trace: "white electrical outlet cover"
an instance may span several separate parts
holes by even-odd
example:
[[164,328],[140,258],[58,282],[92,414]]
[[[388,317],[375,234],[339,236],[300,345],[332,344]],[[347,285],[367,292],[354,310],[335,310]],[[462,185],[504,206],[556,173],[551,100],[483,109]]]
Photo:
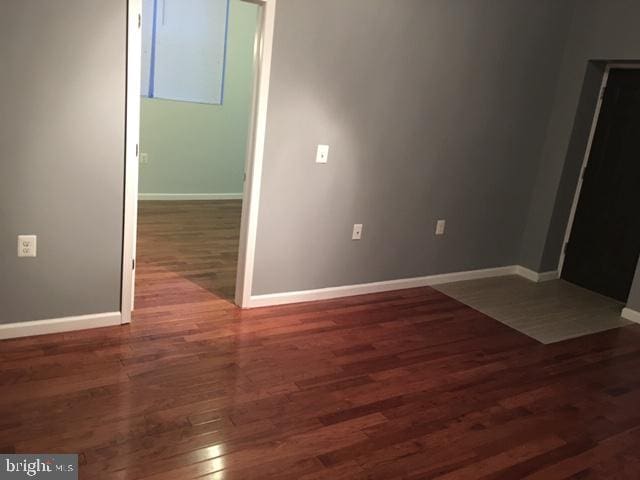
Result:
[[437,221],[436,230],[436,235],[444,235],[446,226],[446,221],[444,220],[439,220]]
[[37,253],[37,237],[34,235],[18,235],[18,243],[17,245],[18,249],[17,253],[19,257],[36,257]]

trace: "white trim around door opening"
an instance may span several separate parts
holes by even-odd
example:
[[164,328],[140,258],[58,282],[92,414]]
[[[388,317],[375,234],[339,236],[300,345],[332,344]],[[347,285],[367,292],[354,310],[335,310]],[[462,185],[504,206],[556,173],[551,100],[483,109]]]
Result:
[[142,43],[141,34],[142,0],[128,0],[127,61],[126,95],[125,174],[123,252],[122,257],[121,320],[123,324],[131,322],[135,293],[135,267],[137,232],[139,162],[138,164],[140,129],[140,94]]
[[[243,194],[233,194],[233,199],[242,198],[243,202],[236,290],[236,303],[242,307],[247,307],[250,299],[258,219],[261,177],[266,133],[267,111],[276,7],[276,0],[242,0],[259,6],[259,19],[254,51],[255,72],[252,113],[245,171],[246,177]],[[138,185],[140,117],[141,35],[139,26],[141,22],[141,0],[129,0],[127,47],[127,81],[125,167],[126,165],[125,182],[124,234],[123,246],[122,271],[121,320],[125,324],[131,321],[135,295],[135,267],[137,231],[137,208],[139,197]],[[202,198],[188,198],[192,200],[211,199],[208,193]],[[163,193],[158,199],[167,200]],[[143,193],[142,199],[149,200],[154,198],[145,198]]]
[[243,308],[249,308],[251,304],[251,298],[258,220],[263,161],[266,136],[268,101],[269,97],[273,41],[274,35],[276,8],[276,0],[244,0],[261,5],[258,31],[256,35],[255,48],[255,70],[253,94],[253,102],[249,137],[247,147],[246,173],[244,190],[236,284],[235,303]]
[[583,177],[587,167],[590,157],[601,111],[610,74],[612,69],[640,69],[640,64],[632,63],[610,63],[606,65],[598,96],[596,107],[580,172],[577,186],[574,195],[573,201],[566,228],[564,238],[557,269],[558,276],[561,276],[564,266],[566,255],[567,246],[570,240],[573,227],[583,185]]

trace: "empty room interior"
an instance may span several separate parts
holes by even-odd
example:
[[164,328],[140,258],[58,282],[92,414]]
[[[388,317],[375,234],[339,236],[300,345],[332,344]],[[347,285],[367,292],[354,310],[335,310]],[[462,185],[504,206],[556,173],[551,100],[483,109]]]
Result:
[[0,478],[136,479],[636,479],[640,477],[640,211],[640,1],[626,0],[3,0],[0,30]]

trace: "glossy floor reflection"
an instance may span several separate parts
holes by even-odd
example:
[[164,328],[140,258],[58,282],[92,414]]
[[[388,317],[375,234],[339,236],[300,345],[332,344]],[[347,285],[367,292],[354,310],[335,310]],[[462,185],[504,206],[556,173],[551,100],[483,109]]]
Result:
[[81,452],[81,479],[303,478],[530,478],[556,479],[581,474],[581,478],[638,478],[640,422],[636,407],[640,399],[640,326],[631,326],[553,345],[545,346],[429,288],[333,301],[240,312],[219,298],[185,293],[180,304],[149,306],[138,312],[132,326],[1,342],[0,349],[2,387],[0,437],[2,452]]
[[[546,346],[428,287],[324,302],[240,311],[208,284],[197,283],[192,274],[175,274],[184,251],[157,244],[167,261],[149,251],[139,291],[143,298],[131,326],[0,342],[0,450],[4,452],[76,452],[81,454],[81,479],[426,479],[495,479],[636,478],[640,475],[640,414],[640,326],[629,326]],[[197,271],[185,265],[181,273]]]

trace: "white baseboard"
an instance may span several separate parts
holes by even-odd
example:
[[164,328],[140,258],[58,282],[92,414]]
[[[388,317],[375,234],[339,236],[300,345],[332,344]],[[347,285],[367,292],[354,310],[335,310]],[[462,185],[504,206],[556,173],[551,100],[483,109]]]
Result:
[[625,319],[636,323],[640,323],[640,312],[634,310],[629,308],[624,308],[622,312],[621,317]]
[[0,324],[0,340],[14,338],[65,332],[110,326],[121,325],[121,312],[112,312],[110,313],[94,314],[88,315],[27,322],[4,324]]
[[444,274],[355,285],[334,287],[310,290],[259,295],[252,295],[249,304],[246,308],[254,308],[287,304],[332,299],[360,295],[428,286],[461,281],[513,275],[517,275],[534,282],[543,282],[558,279],[559,275],[557,271],[539,273],[518,265]]
[[152,193],[140,193],[138,196],[139,200],[144,201],[178,201],[211,200],[240,200],[244,197],[242,193],[210,193],[188,194],[174,194]]
[[[509,266],[402,279],[370,283],[293,292],[288,292],[251,296],[250,303],[246,308],[253,308],[322,300],[421,287],[461,281],[514,275],[518,275],[533,281],[546,281],[557,277],[556,272],[537,273],[518,265]],[[122,324],[122,317],[120,312],[106,313],[9,324],[0,324],[0,340],[5,339],[48,334],[118,325]],[[640,313],[627,308],[623,311],[622,316],[629,320],[640,323]]]
[[468,280],[513,275],[517,274],[517,266],[502,267],[453,273],[378,282],[301,291],[259,295],[252,295],[248,308],[253,308],[330,299],[375,293],[436,285],[446,283]]
[[558,271],[536,272],[532,270],[522,266],[516,266],[516,274],[529,280],[537,283],[542,282],[554,280],[558,279],[560,276]]

